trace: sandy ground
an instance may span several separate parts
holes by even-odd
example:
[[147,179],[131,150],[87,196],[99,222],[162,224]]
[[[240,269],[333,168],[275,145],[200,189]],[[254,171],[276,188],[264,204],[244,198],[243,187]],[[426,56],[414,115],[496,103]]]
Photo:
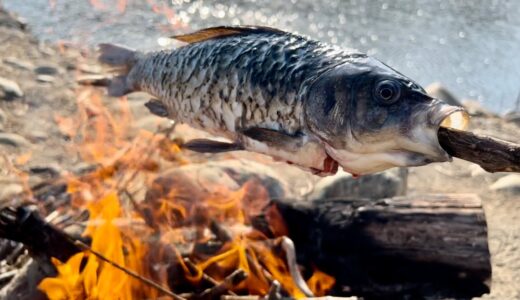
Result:
[[[79,73],[87,74],[96,69],[85,65],[78,68],[78,61],[82,59],[81,51],[74,49],[66,49],[62,51],[57,47],[41,44],[23,29],[24,25],[0,11],[0,77],[16,82],[22,93],[16,89],[6,93],[0,87],[0,200],[3,205],[9,203],[10,196],[24,189],[18,177],[14,175],[11,167],[14,161],[29,159],[18,167],[29,174],[29,185],[35,184],[43,180],[52,172],[74,171],[82,165],[81,161],[69,151],[70,141],[56,126],[55,118],[56,114],[69,115],[76,110],[76,102],[74,90],[77,87],[74,78]],[[520,192],[512,188],[493,191],[489,186],[508,174],[489,174],[475,165],[458,160],[450,164],[440,164],[410,169],[408,183],[409,193],[440,192],[467,192],[479,194],[483,200],[489,228],[489,244],[492,255],[493,271],[492,293],[483,298],[504,299],[520,299]],[[519,142],[520,122],[507,122],[501,118],[493,116],[473,117],[471,130]],[[157,124],[165,121],[149,114],[142,105],[147,98],[137,95],[130,98],[135,120],[134,127],[153,129]],[[312,182],[318,180],[291,168],[291,177],[298,176]]]

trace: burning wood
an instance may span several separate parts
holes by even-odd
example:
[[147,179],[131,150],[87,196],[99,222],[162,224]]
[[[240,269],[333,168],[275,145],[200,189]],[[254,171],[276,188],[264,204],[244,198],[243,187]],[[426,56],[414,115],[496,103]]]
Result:
[[452,195],[420,195],[377,200],[347,199],[327,199],[319,201],[294,201],[286,199],[275,200],[272,204],[286,222],[288,234],[293,240],[298,250],[299,262],[304,265],[312,264],[334,276],[336,283],[333,294],[343,287],[342,294],[381,298],[403,298],[410,293],[434,298],[467,297],[479,296],[490,290],[487,283],[491,276],[491,268],[489,251],[487,243],[487,229],[480,199],[473,194]]

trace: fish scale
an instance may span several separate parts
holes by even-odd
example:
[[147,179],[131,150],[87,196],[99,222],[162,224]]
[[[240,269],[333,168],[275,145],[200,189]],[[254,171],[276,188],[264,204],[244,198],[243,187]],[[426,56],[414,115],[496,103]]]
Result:
[[[139,60],[128,76],[128,80],[140,89],[149,92],[163,101],[167,107],[170,117],[182,122],[188,122],[200,128],[215,131],[236,132],[236,130],[250,126],[262,126],[279,129],[280,120],[288,125],[282,130],[291,133],[303,130],[301,110],[294,107],[295,101],[297,106],[301,105],[304,91],[314,78],[328,69],[352,56],[353,52],[341,51],[333,47],[292,35],[282,36],[270,33],[259,33],[249,35],[210,40],[188,45],[171,51],[160,51],[147,54]],[[243,109],[232,109],[239,104]],[[233,118],[233,122],[225,121]]]

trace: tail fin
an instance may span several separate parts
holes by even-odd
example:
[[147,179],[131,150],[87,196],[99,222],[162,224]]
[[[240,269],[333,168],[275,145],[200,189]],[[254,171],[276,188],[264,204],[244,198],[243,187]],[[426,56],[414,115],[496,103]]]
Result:
[[135,91],[133,84],[130,83],[127,76],[130,71],[138,59],[138,52],[132,49],[117,45],[104,43],[98,46],[99,52],[98,61],[103,64],[107,65],[111,67],[111,72],[112,72],[118,75],[106,81],[106,84],[109,96],[123,96],[134,91]]

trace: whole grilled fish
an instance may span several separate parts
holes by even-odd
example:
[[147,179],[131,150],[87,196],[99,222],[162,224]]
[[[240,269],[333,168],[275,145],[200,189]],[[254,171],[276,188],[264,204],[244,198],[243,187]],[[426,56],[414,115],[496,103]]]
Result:
[[442,122],[461,125],[467,121],[461,107],[450,106],[427,95],[418,84],[381,62],[364,54],[327,45],[298,35],[271,28],[270,27],[216,27],[173,37],[188,44],[176,49],[145,53],[110,44],[101,44],[99,61],[113,67],[118,74],[109,81],[108,91],[111,96],[120,96],[136,91],[145,91],[156,98],[147,103],[147,107],[155,114],[176,120],[225,138],[231,141],[196,140],[187,142],[183,147],[200,152],[215,152],[245,150],[266,154],[322,175],[335,174],[339,165],[345,170],[356,175],[368,174],[397,166],[418,166],[434,162],[449,161],[450,157],[439,145],[437,132]]

